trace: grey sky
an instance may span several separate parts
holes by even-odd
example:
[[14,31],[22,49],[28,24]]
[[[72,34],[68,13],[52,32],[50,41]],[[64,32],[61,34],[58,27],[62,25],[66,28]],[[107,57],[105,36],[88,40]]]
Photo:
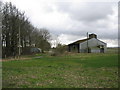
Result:
[[[35,26],[39,28],[46,28],[50,31],[53,36],[53,37],[57,36],[59,40],[62,44],[68,44],[74,41],[81,39],[86,38],[86,34],[87,32],[91,33],[95,33],[97,34],[99,39],[104,41],[106,42],[108,46],[117,46],[118,32],[118,0],[1,0],[4,1],[10,1],[17,6],[20,10],[25,11],[26,15],[32,23]],[[55,40],[51,41],[54,42],[54,41]]]

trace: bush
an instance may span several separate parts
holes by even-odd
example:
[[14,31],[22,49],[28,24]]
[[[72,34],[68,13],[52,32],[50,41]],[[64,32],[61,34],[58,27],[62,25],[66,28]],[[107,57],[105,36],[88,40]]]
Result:
[[56,54],[54,50],[50,50],[49,52],[50,56],[56,56]]
[[65,45],[60,45],[62,44],[59,45],[55,48],[50,51],[49,52],[50,55],[52,56],[56,56],[63,55],[67,50],[67,46]]

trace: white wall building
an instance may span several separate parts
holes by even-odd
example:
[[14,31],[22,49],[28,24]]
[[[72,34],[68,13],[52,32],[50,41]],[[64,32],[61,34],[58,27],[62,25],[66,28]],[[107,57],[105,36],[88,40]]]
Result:
[[68,48],[69,52],[73,52],[84,53],[88,53],[86,52],[93,53],[102,53],[106,52],[107,46],[107,44],[106,43],[101,41],[98,39],[97,40],[97,35],[93,34],[91,34],[90,33],[89,38],[81,40],[79,40],[68,45]]

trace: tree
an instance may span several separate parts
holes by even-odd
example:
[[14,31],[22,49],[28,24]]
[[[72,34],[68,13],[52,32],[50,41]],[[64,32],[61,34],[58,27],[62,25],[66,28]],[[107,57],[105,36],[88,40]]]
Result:
[[[36,47],[38,47],[44,50],[46,50],[50,48],[50,46],[49,41],[48,43],[50,37],[50,33],[45,29],[41,29],[35,28],[25,16],[24,12],[20,12],[16,7],[17,6],[12,5],[12,3],[5,3],[3,6],[1,13],[3,14],[2,23],[2,43],[3,53],[3,57],[15,56],[18,55],[18,50],[22,50],[20,51],[23,52],[25,48],[30,47],[31,47],[33,43],[34,45],[35,43]],[[20,47],[21,45],[21,49]]]
[[34,28],[34,30],[32,34],[32,44],[33,42],[36,46],[37,47],[41,48],[44,52],[44,50],[49,50],[51,47],[49,42],[48,42],[50,38],[51,35],[50,34],[48,30],[46,29],[42,29]]
[[1,59],[2,51],[2,36],[1,38],[2,34],[2,11],[3,5],[1,1],[0,2],[0,57]]
[[43,28],[41,29],[40,29],[39,33],[40,33],[44,40],[50,40],[51,36],[48,30],[44,28]]

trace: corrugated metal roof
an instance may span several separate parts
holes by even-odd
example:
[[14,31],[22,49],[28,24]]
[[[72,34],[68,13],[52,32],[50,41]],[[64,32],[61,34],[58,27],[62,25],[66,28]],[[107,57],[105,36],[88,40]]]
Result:
[[[81,43],[90,39],[92,38],[89,38],[85,39],[79,40],[69,44],[67,45],[77,44]],[[105,44],[106,44],[106,43],[98,39],[97,40],[99,41]]]
[[74,44],[78,44],[88,40],[92,38],[89,38],[85,39],[79,40],[69,44],[69,45]]

